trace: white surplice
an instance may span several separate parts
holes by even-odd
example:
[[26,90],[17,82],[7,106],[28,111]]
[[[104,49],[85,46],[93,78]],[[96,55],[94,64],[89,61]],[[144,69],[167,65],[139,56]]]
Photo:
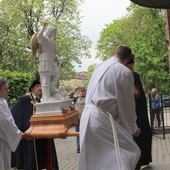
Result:
[[22,136],[22,132],[19,130],[15,124],[14,120],[12,116],[9,108],[7,103],[5,99],[0,98],[0,170],[10,170],[11,168],[10,163],[11,165],[11,150],[13,153],[16,149]]
[[85,107],[81,117],[80,124],[80,149],[79,166],[79,170],[119,170],[117,157],[116,156],[115,145],[113,137],[113,131],[108,113],[111,113],[115,119],[115,124],[117,129],[118,141],[120,149],[120,153],[122,162],[123,162],[124,170],[134,170],[140,155],[140,151],[138,147],[134,141],[132,135],[137,129],[136,122],[135,104],[134,97],[134,81],[133,76],[131,71],[122,64],[120,62],[118,58],[112,57],[106,61],[96,67],[94,71],[87,89]]

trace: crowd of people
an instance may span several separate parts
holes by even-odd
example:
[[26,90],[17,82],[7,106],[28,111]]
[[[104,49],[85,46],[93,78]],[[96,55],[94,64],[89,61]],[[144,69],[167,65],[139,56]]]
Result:
[[[159,127],[161,123],[160,114],[160,97],[156,88],[151,89],[151,106],[152,110],[151,127],[148,119],[147,102],[146,98],[140,77],[138,73],[134,71],[134,56],[131,49],[125,45],[119,45],[115,50],[112,57],[100,64],[96,66],[94,70],[87,88],[83,87],[76,87],[73,91],[69,93],[68,98],[73,99],[73,104],[79,115],[79,123],[76,127],[76,131],[81,133],[76,139],[77,147],[77,153],[79,153],[79,170],[103,170],[107,169],[126,170],[139,170],[144,165],[148,165],[152,160],[152,131],[151,129],[154,125],[154,118],[156,114]],[[32,82],[29,89],[29,93],[23,96],[19,97],[15,104],[9,109],[6,99],[9,92],[9,86],[8,81],[4,78],[0,76],[0,163],[0,169],[9,170],[11,167],[15,169],[33,170],[50,169],[57,170],[59,169],[56,150],[53,139],[35,139],[29,140],[24,138],[23,134],[30,126],[29,118],[36,112],[34,104],[41,101],[42,95],[42,90],[45,86],[42,87],[41,82],[38,78]],[[50,97],[52,96],[45,95],[44,99]]]

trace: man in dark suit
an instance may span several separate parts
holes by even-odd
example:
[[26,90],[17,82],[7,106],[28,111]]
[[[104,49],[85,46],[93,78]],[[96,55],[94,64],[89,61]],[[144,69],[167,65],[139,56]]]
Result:
[[[40,139],[32,140],[22,139],[17,149],[13,154],[12,152],[11,161],[11,167],[19,169],[30,170],[39,170],[44,169],[53,170],[58,170],[58,164],[54,141],[53,139]],[[24,132],[30,127],[30,123],[29,121],[31,117],[34,113],[35,112],[35,108],[34,104],[37,102],[40,102],[41,90],[41,85],[39,79],[35,79],[32,83],[29,89],[29,93],[19,98],[16,103],[12,108],[11,111],[16,124],[21,131]]]
[[141,133],[138,137],[134,137],[134,139],[136,142],[141,151],[141,155],[136,166],[135,170],[137,170],[141,169],[142,166],[147,165],[152,162],[152,131],[149,123],[147,106],[147,102],[145,94],[142,83],[140,77],[140,75],[136,72],[134,72],[133,70],[134,64],[134,60],[132,57],[131,59],[127,65],[128,68],[133,71],[133,76],[134,74],[135,92],[134,96],[135,98],[136,108],[137,122],[136,122],[138,127],[141,129]]

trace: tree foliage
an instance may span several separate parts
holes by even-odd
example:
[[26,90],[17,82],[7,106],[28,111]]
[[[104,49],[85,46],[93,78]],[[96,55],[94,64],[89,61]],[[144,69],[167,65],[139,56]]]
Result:
[[96,64],[92,64],[94,65],[90,65],[88,68],[87,74],[88,82],[89,82],[93,72],[95,68]]
[[30,72],[34,75],[37,70],[38,63],[37,59],[34,63],[30,63],[31,54],[30,41],[31,36],[40,29],[40,22],[43,20],[47,20],[49,25],[57,27],[56,41],[57,47],[57,52],[61,59],[63,67],[61,73],[63,79],[66,79],[72,76],[75,72],[73,63],[81,63],[80,58],[85,55],[88,56],[89,54],[88,48],[90,47],[91,43],[87,37],[81,35],[80,29],[81,19],[79,8],[79,5],[83,2],[80,0],[79,1],[73,0],[53,0],[49,1],[45,0],[32,0],[18,1],[12,0],[10,1],[6,0],[2,0],[0,3],[0,31],[1,35],[0,44],[0,68],[4,70],[16,71],[25,72]]
[[0,70],[1,74],[1,76],[6,78],[8,81],[10,89],[10,92],[8,96],[8,102],[9,106],[12,106],[15,102],[18,97],[26,94],[27,92],[28,94],[28,90],[30,86],[30,81],[31,83],[33,78],[34,79],[30,73],[22,73],[16,72],[4,71]]
[[105,27],[102,31],[99,38],[97,46],[98,51],[98,55],[100,59],[105,60],[110,57],[114,50],[117,45],[121,44],[125,44],[131,47],[133,52],[135,55],[135,70],[140,74],[146,91],[154,87],[160,88],[158,89],[167,94],[170,90],[170,78],[168,68],[168,64],[166,32],[166,25],[165,21],[164,10],[156,9],[146,8],[131,4],[129,8],[129,14],[121,19],[115,20],[110,24]]

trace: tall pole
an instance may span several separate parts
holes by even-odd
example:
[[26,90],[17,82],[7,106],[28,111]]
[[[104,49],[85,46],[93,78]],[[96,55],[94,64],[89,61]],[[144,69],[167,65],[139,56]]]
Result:
[[168,44],[168,54],[169,68],[169,74],[170,72],[170,9],[166,9],[165,11],[166,21],[166,32]]

